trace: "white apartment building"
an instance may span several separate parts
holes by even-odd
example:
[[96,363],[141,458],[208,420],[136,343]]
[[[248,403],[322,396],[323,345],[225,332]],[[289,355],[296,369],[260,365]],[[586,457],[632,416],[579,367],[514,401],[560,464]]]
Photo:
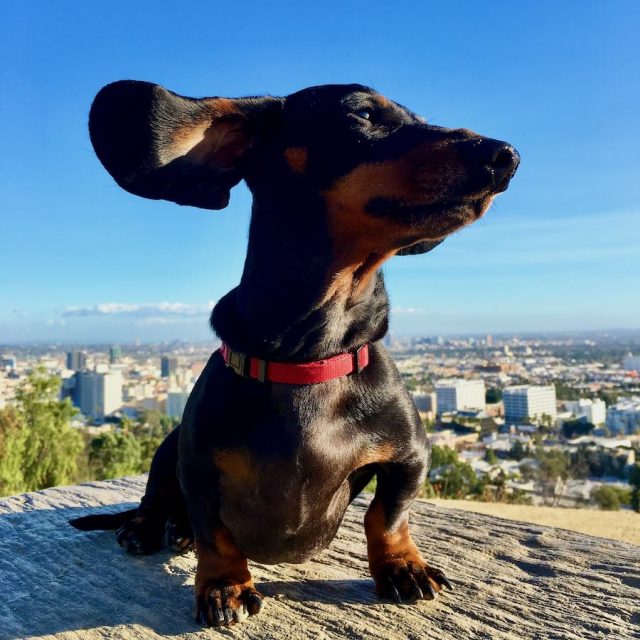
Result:
[[628,397],[624,398],[620,398],[616,404],[608,408],[606,423],[608,428],[614,433],[633,434],[635,431],[640,430],[640,398],[633,398]]
[[556,393],[554,385],[542,386],[518,385],[519,386],[506,387],[503,391],[503,399],[506,423],[517,423],[528,417],[539,421],[543,414],[550,416],[554,421],[557,417],[556,400]]
[[577,418],[586,418],[587,421],[596,426],[604,424],[607,418],[607,408],[605,402],[600,399],[593,400],[589,399],[581,399],[577,401],[569,401],[565,403],[566,410],[572,413]]
[[75,373],[75,388],[73,392],[74,403],[81,411],[85,415],[97,420],[101,420],[122,407],[122,377],[120,372],[99,373],[91,371],[83,371]]
[[436,382],[435,389],[438,414],[468,410],[484,410],[485,406],[485,385],[484,380],[446,379]]
[[631,353],[624,357],[623,362],[623,369],[630,371],[635,371],[640,372],[640,356],[635,356]]

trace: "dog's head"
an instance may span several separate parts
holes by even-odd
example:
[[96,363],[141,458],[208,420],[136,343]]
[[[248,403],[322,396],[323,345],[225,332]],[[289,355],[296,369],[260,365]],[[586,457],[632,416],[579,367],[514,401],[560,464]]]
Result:
[[451,233],[481,217],[496,195],[506,189],[519,164],[519,154],[509,144],[480,136],[466,129],[452,130],[430,125],[422,118],[362,85],[329,85],[308,88],[285,97],[187,99],[151,83],[124,81],[105,86],[95,98],[90,115],[90,136],[97,155],[120,186],[134,194],[207,209],[221,209],[228,204],[231,188],[244,178],[257,199],[269,199],[284,217],[306,215],[306,202],[323,203],[308,209],[324,217],[322,223],[336,247],[355,247],[384,258],[394,254],[420,253],[431,249]]

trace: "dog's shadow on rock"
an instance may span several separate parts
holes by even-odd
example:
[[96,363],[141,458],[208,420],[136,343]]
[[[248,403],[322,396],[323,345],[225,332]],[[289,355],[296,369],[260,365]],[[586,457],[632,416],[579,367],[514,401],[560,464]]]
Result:
[[284,598],[299,602],[311,602],[340,605],[349,604],[359,604],[364,605],[377,604],[381,602],[375,593],[373,579],[340,579],[336,580],[324,579],[302,579],[298,581],[283,581],[269,580],[255,584],[257,589],[266,596],[278,599]]
[[[62,632],[130,624],[146,625],[160,635],[176,635],[199,629],[191,615],[193,587],[186,582],[192,577],[190,569],[181,570],[166,566],[172,556],[168,551],[145,557],[130,556],[117,545],[113,531],[81,532],[69,526],[68,520],[90,512],[85,508],[60,508],[53,510],[42,509],[0,516],[0,620],[0,640],[51,635]],[[119,511],[131,508],[136,504],[118,504],[101,511]]]
[[[174,555],[168,551],[142,557],[129,555],[117,545],[113,531],[80,532],[69,525],[68,520],[96,511],[77,507],[45,509],[0,515],[0,589],[3,595],[0,599],[0,640],[53,635],[63,632],[136,624],[150,628],[159,635],[172,636],[197,631],[202,628],[193,621],[193,578],[195,566],[193,555],[172,562]],[[301,602],[369,604],[377,602],[371,579],[282,581],[265,579],[256,585],[266,597]],[[126,503],[101,508],[101,512],[126,510],[137,505]]]

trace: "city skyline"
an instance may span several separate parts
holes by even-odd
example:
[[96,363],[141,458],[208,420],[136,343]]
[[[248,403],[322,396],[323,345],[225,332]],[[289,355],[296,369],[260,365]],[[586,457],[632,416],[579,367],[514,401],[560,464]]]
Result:
[[[398,4],[396,15],[377,10],[375,1],[364,14],[360,6],[336,5],[332,11],[302,6],[294,23],[284,3],[241,3],[217,13],[206,3],[191,2],[178,30],[168,5],[143,2],[127,9],[126,22],[118,5],[96,8],[63,1],[53,6],[43,2],[7,5],[0,9],[0,50],[8,63],[0,71],[4,85],[12,89],[3,99],[0,133],[11,151],[0,160],[1,233],[5,268],[0,273],[0,344],[55,340],[80,343],[215,339],[206,322],[212,304],[239,281],[243,265],[251,197],[244,184],[236,188],[226,211],[210,212],[137,198],[118,188],[94,156],[85,126],[91,99],[103,84],[126,77],[155,81],[185,95],[285,95],[305,86],[329,82],[363,82],[441,125],[466,127],[513,143],[522,155],[522,165],[512,184],[483,219],[424,256],[393,258],[384,268],[392,306],[391,331],[398,336],[627,329],[640,329],[640,297],[634,294],[640,274],[640,157],[640,127],[635,112],[640,96],[636,62],[640,57],[640,6],[632,2],[537,4],[531,7],[492,2],[492,12],[468,2],[456,7]],[[204,20],[216,20],[215,35],[199,35]],[[353,38],[356,24],[364,37]]]

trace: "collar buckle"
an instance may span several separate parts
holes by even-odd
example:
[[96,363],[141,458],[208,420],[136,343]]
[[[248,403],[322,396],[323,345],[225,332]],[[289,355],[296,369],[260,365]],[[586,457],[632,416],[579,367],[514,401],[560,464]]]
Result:
[[240,352],[229,350],[228,353],[228,359],[226,363],[227,367],[229,367],[238,375],[245,377],[249,374],[246,369],[250,361],[245,354]]

